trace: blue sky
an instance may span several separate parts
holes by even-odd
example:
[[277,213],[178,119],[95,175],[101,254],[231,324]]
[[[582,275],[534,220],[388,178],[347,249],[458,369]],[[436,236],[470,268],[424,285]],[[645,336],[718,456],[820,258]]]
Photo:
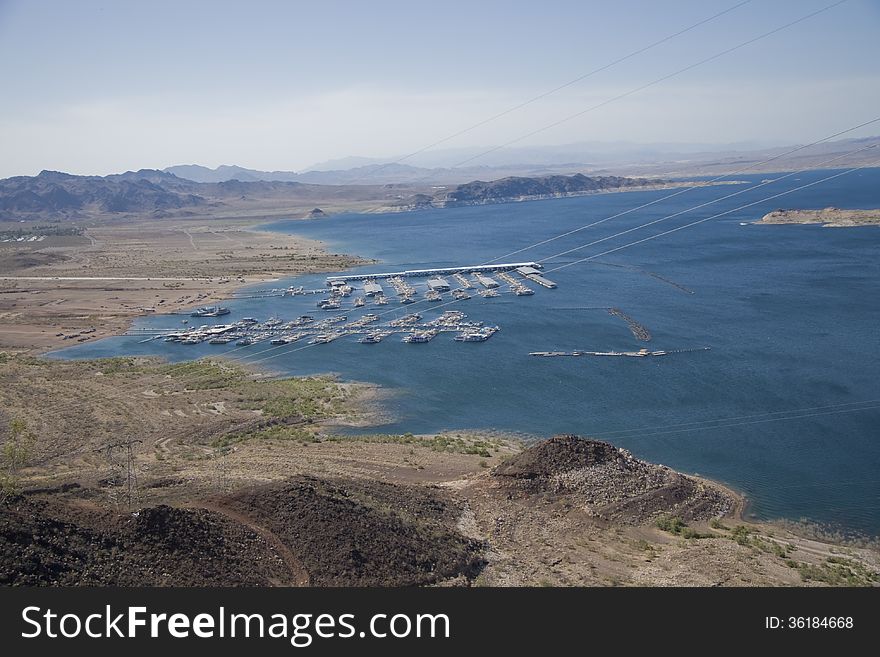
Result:
[[[300,169],[320,160],[355,155],[387,157],[412,151],[736,4],[737,0],[646,2],[543,1],[423,2],[416,1],[226,2],[0,0],[0,54],[3,88],[0,110],[1,176],[33,174],[44,168],[101,174],[135,168],[194,162],[212,166],[228,162],[263,169]],[[880,114],[880,0],[851,0],[828,12],[659,85],[531,138],[523,144],[558,144],[591,140],[610,141],[715,143],[738,142],[788,143],[812,140]],[[754,0],[713,22],[444,145],[450,147],[495,146],[716,53],[833,2]]]

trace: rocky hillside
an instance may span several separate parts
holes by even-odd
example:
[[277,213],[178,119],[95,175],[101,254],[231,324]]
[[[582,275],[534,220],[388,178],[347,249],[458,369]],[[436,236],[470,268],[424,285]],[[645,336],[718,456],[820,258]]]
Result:
[[[303,201],[321,201],[331,198],[345,198],[352,193],[352,189],[279,181],[248,181],[230,180],[214,183],[195,182],[163,171],[146,169],[107,176],[78,176],[60,172],[44,171],[34,177],[22,176],[0,180],[0,221],[24,220],[59,220],[98,215],[134,213],[159,217],[182,212],[200,210],[237,203]],[[368,196],[375,193],[368,190],[354,193]]]
[[156,171],[143,170],[112,176],[76,176],[60,172],[44,171],[35,177],[22,176],[0,180],[0,220],[46,216],[61,218],[85,212],[119,213],[132,212],[153,212],[200,205],[206,200],[189,185],[172,175]]
[[508,460],[493,471],[493,477],[498,484],[510,490],[511,495],[543,495],[569,497],[594,517],[635,525],[649,522],[662,514],[673,514],[688,521],[705,520],[725,515],[735,507],[735,501],[720,489],[662,466],[639,460],[628,451],[605,442],[564,434],[537,444]]
[[542,177],[509,177],[489,182],[475,181],[457,186],[446,194],[446,205],[466,205],[492,203],[538,198],[546,198],[645,186],[662,183],[663,181],[640,178],[627,178],[615,176],[589,177],[582,174],[576,174],[571,176],[558,175]]

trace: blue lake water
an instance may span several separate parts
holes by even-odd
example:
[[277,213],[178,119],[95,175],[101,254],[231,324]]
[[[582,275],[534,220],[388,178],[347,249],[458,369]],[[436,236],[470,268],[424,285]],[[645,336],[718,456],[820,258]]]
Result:
[[[532,297],[475,298],[448,306],[503,329],[486,343],[460,344],[444,333],[428,344],[402,344],[393,336],[377,345],[361,345],[350,339],[305,348],[299,343],[270,350],[266,343],[248,347],[139,343],[136,337],[111,338],[56,353],[62,357],[85,358],[126,354],[154,354],[176,361],[226,353],[291,374],[335,372],[345,379],[379,383],[391,393],[385,404],[390,422],[371,431],[427,433],[448,429],[496,429],[546,437],[561,432],[603,437],[647,459],[723,481],[748,495],[757,518],[805,518],[873,534],[880,531],[880,229],[743,225],[778,207],[880,207],[880,169],[866,169],[548,275],[559,289],[539,288]],[[666,190],[381,215],[341,215],[319,220],[278,222],[266,228],[322,240],[330,250],[378,259],[363,271],[475,264],[673,193]],[[736,176],[748,185],[702,187],[504,260],[542,260],[553,254],[736,192],[740,195],[545,263],[545,270],[827,177],[835,172],[810,172],[760,187],[761,180],[780,175]],[[247,316],[292,318],[305,312],[318,316],[314,296],[231,300],[232,315],[215,320],[221,323]],[[709,346],[712,350],[651,358],[535,358],[528,352],[554,350],[634,350],[643,346],[665,350]],[[364,312],[422,313],[428,319],[444,310],[426,302],[403,307],[393,300],[388,306],[366,307]],[[651,343],[637,342],[625,323],[602,308],[618,307],[652,331]],[[180,328],[180,318],[157,316],[141,320],[136,326]],[[278,286],[322,287],[325,274],[280,281]]]

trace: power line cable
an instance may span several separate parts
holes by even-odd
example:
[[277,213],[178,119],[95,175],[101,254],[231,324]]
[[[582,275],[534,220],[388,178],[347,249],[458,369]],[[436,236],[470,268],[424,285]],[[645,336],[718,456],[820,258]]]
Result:
[[618,58],[564,83],[530,98],[496,114],[490,116],[394,160],[383,164],[376,168],[365,173],[362,179],[370,176],[374,176],[389,167],[403,162],[483,126],[493,122],[578,83],[683,35],[693,30],[717,19],[751,2],[753,0],[743,0],[721,11]]

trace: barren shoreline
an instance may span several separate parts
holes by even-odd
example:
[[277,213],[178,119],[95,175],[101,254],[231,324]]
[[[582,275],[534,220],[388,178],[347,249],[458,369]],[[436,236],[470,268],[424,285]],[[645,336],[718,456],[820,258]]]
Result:
[[778,210],[768,213],[755,223],[764,225],[773,224],[785,225],[790,224],[820,224],[824,227],[833,227],[840,228],[845,227],[876,226],[880,225],[880,209],[847,210],[830,207],[824,209],[816,210],[798,209]]
[[176,222],[162,221],[121,225],[117,222],[86,227],[81,237],[50,238],[35,244],[0,245],[0,350],[42,353],[84,342],[125,332],[135,318],[148,314],[181,312],[197,306],[217,304],[243,286],[319,271],[334,271],[367,261],[346,255],[328,253],[318,242],[295,236],[257,230],[248,222]]

